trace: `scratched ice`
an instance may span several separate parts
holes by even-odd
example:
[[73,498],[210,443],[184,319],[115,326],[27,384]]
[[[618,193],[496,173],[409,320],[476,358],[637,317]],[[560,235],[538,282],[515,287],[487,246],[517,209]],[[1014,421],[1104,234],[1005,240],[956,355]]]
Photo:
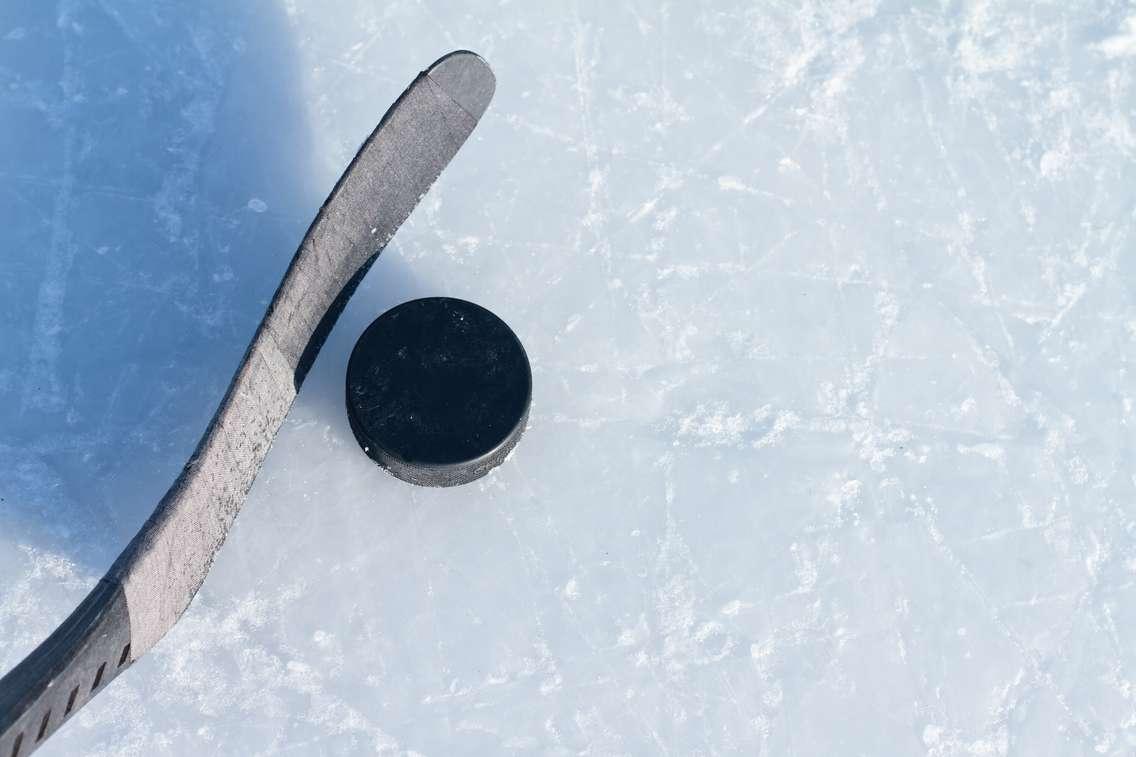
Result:
[[[325,348],[202,592],[179,627],[46,744],[41,754],[606,754],[1121,755],[1136,750],[1136,375],[1136,17],[1125,3],[843,2],[768,3],[224,2],[9,2],[0,16],[0,665],[7,671],[71,610],[142,522],[192,450],[311,216],[362,138],[418,70],[453,47],[482,52],[498,74],[497,98],[475,134],[372,271]],[[482,483],[447,491],[414,489],[382,473],[356,447],[344,417],[342,379],[351,344],[371,318],[399,301],[435,293],[472,299],[499,313],[523,338],[534,365],[532,426],[509,462]]]

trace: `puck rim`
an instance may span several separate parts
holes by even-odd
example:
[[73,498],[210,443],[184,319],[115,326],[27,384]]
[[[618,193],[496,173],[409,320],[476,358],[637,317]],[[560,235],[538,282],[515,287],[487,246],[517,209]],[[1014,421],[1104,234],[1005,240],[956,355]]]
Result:
[[[483,477],[507,459],[527,429],[533,393],[533,383],[531,362],[521,340],[506,322],[486,307],[462,298],[442,296],[427,296],[404,301],[389,308],[372,321],[361,333],[352,349],[347,365],[345,385],[345,397],[348,421],[360,449],[373,461],[393,476],[408,483],[432,487],[451,487],[473,482]],[[484,314],[501,329],[501,333],[518,352],[519,363],[523,370],[523,402],[521,411],[516,419],[505,427],[503,435],[484,451],[451,461],[408,460],[397,451],[373,438],[357,414],[352,398],[352,380],[358,370],[358,361],[366,359],[359,349],[373,329],[382,328],[384,318],[402,308],[419,307],[432,302],[467,307]]]

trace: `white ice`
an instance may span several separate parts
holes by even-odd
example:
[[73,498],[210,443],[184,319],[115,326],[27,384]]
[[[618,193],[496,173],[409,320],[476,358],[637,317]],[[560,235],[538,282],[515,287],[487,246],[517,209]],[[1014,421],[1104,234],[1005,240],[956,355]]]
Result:
[[[418,70],[455,47],[479,51],[497,71],[498,93],[482,124],[370,273],[317,362],[202,592],[175,631],[51,738],[42,755],[393,754],[1129,755],[1136,747],[1136,13],[1124,2],[499,2],[9,0],[0,11],[0,672],[11,668],[67,615],[139,527],[195,446],[309,220],[362,139]],[[418,490],[383,473],[357,447],[345,420],[342,386],[347,353],[367,322],[392,305],[425,294],[464,297],[492,309],[516,329],[534,364],[532,425],[511,459],[486,480],[454,490]]]

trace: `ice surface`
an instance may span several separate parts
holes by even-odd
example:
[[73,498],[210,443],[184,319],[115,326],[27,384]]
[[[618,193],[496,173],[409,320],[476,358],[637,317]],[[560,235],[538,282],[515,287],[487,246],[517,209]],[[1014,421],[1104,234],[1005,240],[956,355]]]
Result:
[[[714,2],[221,2],[20,0],[0,9],[0,669],[10,668],[68,614],[144,520],[198,441],[306,225],[362,138],[421,67],[458,46],[481,52],[497,71],[497,97],[477,131],[369,275],[325,347],[203,591],[175,631],[48,742],[41,754],[570,754],[1129,755],[1136,747],[1136,499],[1133,358],[1136,354],[1136,16],[1125,3]],[[535,369],[532,426],[510,460],[487,480],[455,490],[418,490],[383,473],[356,448],[343,412],[343,373],[354,338],[386,307],[426,294],[465,297],[498,312],[522,337]]]

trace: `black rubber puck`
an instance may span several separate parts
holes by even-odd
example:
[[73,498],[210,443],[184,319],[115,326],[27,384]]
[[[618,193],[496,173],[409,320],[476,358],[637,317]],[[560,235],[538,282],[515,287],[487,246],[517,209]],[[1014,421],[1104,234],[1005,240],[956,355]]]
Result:
[[528,358],[518,338],[503,321],[483,307],[459,299],[436,297],[406,302],[386,312],[368,326],[353,349],[347,368],[347,410],[352,430],[365,453],[399,479],[424,486],[453,486],[476,480],[501,463],[516,444],[525,427],[531,399],[532,378]]

